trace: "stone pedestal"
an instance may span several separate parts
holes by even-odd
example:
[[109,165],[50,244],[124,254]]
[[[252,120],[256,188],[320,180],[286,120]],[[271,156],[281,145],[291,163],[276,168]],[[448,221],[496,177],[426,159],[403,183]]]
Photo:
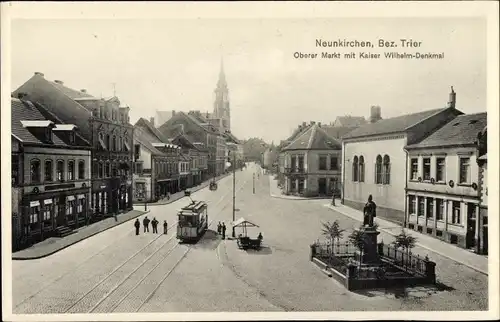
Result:
[[359,230],[365,235],[363,255],[361,260],[362,264],[378,264],[380,261],[378,253],[377,240],[377,236],[381,233],[373,227],[369,227],[365,226]]

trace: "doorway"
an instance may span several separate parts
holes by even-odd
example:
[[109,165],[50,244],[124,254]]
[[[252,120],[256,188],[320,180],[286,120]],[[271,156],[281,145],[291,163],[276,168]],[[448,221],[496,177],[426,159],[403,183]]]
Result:
[[474,248],[476,245],[475,237],[476,235],[476,222],[477,218],[476,209],[476,205],[472,203],[467,203],[467,225],[466,244],[466,248]]
[[327,193],[327,182],[326,178],[319,178],[318,181],[318,191],[319,195],[326,195]]

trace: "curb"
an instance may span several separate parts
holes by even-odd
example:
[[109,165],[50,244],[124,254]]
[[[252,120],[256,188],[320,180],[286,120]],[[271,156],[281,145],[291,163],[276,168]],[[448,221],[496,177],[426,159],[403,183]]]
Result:
[[[136,216],[132,217],[117,224],[106,228],[102,230],[95,232],[87,236],[86,237],[69,244],[65,245],[62,247],[48,253],[40,255],[27,257],[18,257],[12,256],[12,260],[30,260],[43,258],[54,254],[62,250],[78,243],[93,236],[120,225],[150,212],[149,210],[147,211],[141,211],[141,213]],[[134,210],[137,211],[139,210]]]
[[[148,206],[161,206],[170,204],[179,200],[185,197],[186,196],[182,195],[180,197],[176,199],[171,199],[167,201],[169,202],[159,203],[160,202],[152,203],[147,203]],[[205,188],[209,186],[209,182],[206,181],[201,184],[207,184],[204,186],[198,186],[193,189],[190,190],[190,188],[184,190],[189,190],[193,193]],[[134,205],[132,206],[139,206],[144,205],[145,202],[137,202],[132,204]],[[227,174],[225,175],[220,177],[217,181],[218,181],[232,174]]]
[[[422,244],[417,241],[415,245],[425,249],[426,249],[444,257],[468,267],[478,272],[487,276],[489,275],[487,271],[485,271],[482,269],[474,266],[470,264],[466,263],[460,261],[455,258],[453,258],[448,255],[436,250]],[[340,213],[345,216],[350,217],[350,218],[361,222],[359,219],[349,214],[347,214],[339,210],[333,208],[329,205],[323,205],[326,207],[332,210],[334,210]],[[382,228],[378,228],[382,231],[392,236],[396,236],[399,235],[389,230]],[[410,232],[414,233],[414,230]],[[401,227],[402,228],[406,229],[407,228]]]
[[291,198],[287,196],[280,196],[272,194],[270,194],[271,197],[279,199],[292,200],[300,201],[307,200],[330,200],[331,198],[316,197],[306,198],[298,198],[300,197],[295,198]]

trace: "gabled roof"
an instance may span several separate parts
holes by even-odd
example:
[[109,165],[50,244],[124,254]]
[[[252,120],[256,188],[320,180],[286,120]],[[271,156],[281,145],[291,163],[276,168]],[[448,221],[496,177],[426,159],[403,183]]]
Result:
[[188,137],[184,134],[178,134],[174,139],[173,137],[172,142],[177,143],[175,144],[182,146],[180,147],[185,146],[190,149],[198,150],[198,147],[191,142]]
[[419,112],[381,120],[374,123],[369,123],[351,131],[341,138],[345,139],[363,137],[387,134],[404,132],[415,125],[430,117],[446,110],[448,108],[439,108],[441,109],[436,109]]
[[336,122],[334,122],[339,124],[336,126],[343,127],[347,127],[349,128],[354,127],[358,127],[367,123],[366,119],[364,117],[356,116],[340,116],[336,118]]
[[487,112],[481,113],[464,115],[460,115],[418,143],[410,145],[406,148],[446,147],[445,146],[467,145],[476,144],[478,138],[478,134],[481,133],[487,124]]
[[90,98],[99,99],[87,93],[72,89],[54,81],[50,81],[48,80],[46,81],[59,90],[67,96],[72,99],[85,98]]
[[134,139],[142,145],[152,153],[152,154],[157,155],[165,155],[162,152],[153,146],[148,135],[144,130],[143,128],[136,126],[134,128]]
[[135,126],[139,126],[144,127],[152,133],[160,142],[164,142],[164,143],[168,142],[168,138],[162,133],[153,125],[147,120],[141,117],[136,123]]
[[304,132],[297,137],[294,141],[284,148],[284,150],[320,150],[337,149],[341,149],[341,143],[336,139],[330,136],[317,124],[313,124]]

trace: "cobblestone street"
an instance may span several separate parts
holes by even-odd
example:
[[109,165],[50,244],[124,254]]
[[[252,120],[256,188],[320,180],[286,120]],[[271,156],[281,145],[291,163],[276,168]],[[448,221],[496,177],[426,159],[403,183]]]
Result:
[[[417,247],[414,251],[436,262],[439,285],[435,287],[423,287],[389,292],[377,291],[360,293],[348,292],[344,287],[325,275],[309,261],[309,244],[321,237],[321,222],[337,220],[348,235],[350,229],[359,226],[359,222],[325,207],[325,200],[284,200],[270,197],[268,175],[255,176],[256,194],[252,193],[252,176],[256,169],[250,167],[236,174],[236,219],[242,217],[258,224],[260,228],[249,229],[249,234],[254,237],[262,231],[264,247],[260,252],[239,250],[235,240],[222,240],[214,231],[219,220],[224,221],[228,227],[227,234],[231,235],[232,205],[232,176],[221,179],[218,191],[212,192],[205,188],[193,194],[192,199],[209,201],[209,221],[213,222],[203,239],[195,245],[179,245],[175,236],[176,211],[190,200],[185,198],[167,205],[151,207],[148,217],[169,221],[169,235],[142,234],[135,236],[133,221],[108,230],[45,258],[13,262],[13,313],[101,313],[124,312],[225,311],[363,311],[423,310],[487,310],[488,282],[487,276],[439,255]],[[393,237],[382,232],[379,238],[391,242]]]

